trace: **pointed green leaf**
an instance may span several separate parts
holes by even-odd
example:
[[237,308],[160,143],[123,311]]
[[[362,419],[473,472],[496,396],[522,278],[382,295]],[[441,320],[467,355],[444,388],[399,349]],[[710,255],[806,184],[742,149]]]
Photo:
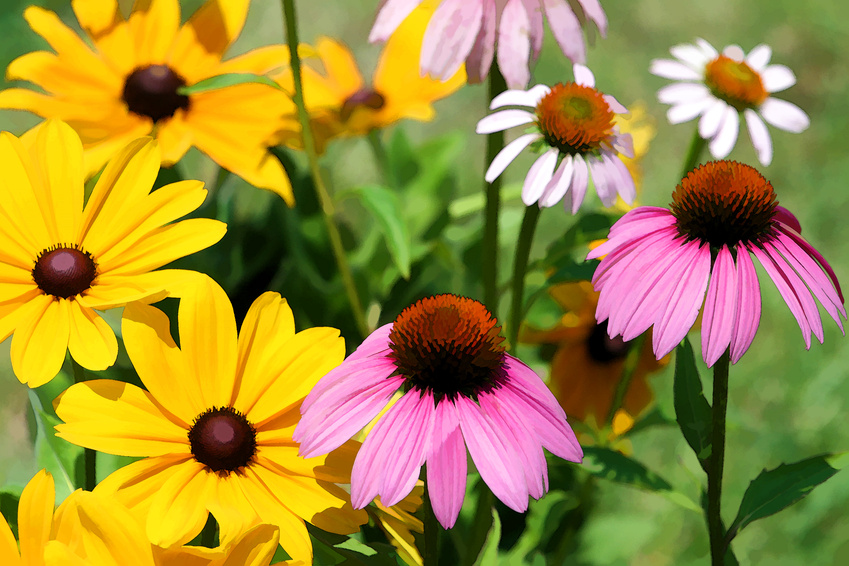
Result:
[[18,486],[10,486],[6,485],[0,493],[0,513],[6,521],[15,537],[18,538],[18,510],[20,497],[23,488]]
[[55,425],[61,424],[61,420],[45,411],[38,396],[31,390],[29,397],[35,419],[37,431],[34,449],[38,466],[45,469],[52,474],[55,482],[57,501],[61,501],[82,485],[77,472],[79,467],[81,473],[82,469],[80,461],[84,452],[82,448],[55,436]]
[[676,350],[676,357],[674,383],[674,406],[678,423],[684,437],[697,456],[703,468],[707,459],[710,455],[711,442],[710,438],[711,408],[703,393],[702,384],[696,364],[693,349],[686,337],[683,342]]
[[584,458],[582,467],[592,475],[612,481],[651,491],[667,491],[672,489],[671,485],[664,479],[648,469],[639,462],[619,452],[606,448],[595,446],[584,447]]
[[501,526],[499,517],[495,509],[492,509],[492,525],[488,533],[483,547],[473,566],[484,566],[498,563],[498,545],[501,538]]
[[192,85],[178,88],[177,93],[186,96],[225,88],[243,84],[263,84],[285,92],[283,88],[274,81],[265,76],[251,73],[225,73],[227,74],[218,75],[199,81]]
[[790,464],[782,464],[771,470],[764,470],[752,481],[744,494],[736,517],[729,530],[728,540],[732,539],[742,529],[753,521],[776,513],[807,496],[813,488],[829,479],[848,463],[847,453],[821,455]]
[[361,203],[374,217],[386,243],[393,261],[401,274],[405,279],[409,279],[411,266],[411,239],[409,231],[402,214],[399,200],[394,192],[379,186],[369,185],[356,188],[339,194],[340,199],[350,196],[356,196]]

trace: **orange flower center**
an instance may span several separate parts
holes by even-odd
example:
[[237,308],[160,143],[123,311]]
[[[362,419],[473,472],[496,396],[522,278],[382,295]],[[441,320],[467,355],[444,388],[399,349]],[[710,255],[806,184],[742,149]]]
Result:
[[505,377],[503,337],[499,336],[500,327],[485,307],[476,300],[445,294],[423,299],[406,308],[395,320],[390,335],[390,357],[396,362],[397,374],[406,377],[406,389],[417,388],[420,392],[431,391],[437,400],[447,397],[452,399],[459,395],[475,398],[477,394],[497,388]]
[[140,116],[148,117],[155,122],[173,116],[178,109],[188,110],[189,106],[189,97],[178,93],[178,89],[186,85],[186,81],[167,65],[151,65],[146,67],[137,68],[128,76],[125,82],[122,98],[127,105],[129,111]]
[[46,294],[61,298],[69,298],[81,293],[90,288],[97,275],[97,265],[90,253],[84,251],[77,246],[59,245],[43,250],[38,256],[32,271],[32,277],[38,287]]
[[536,108],[537,123],[547,144],[571,155],[598,152],[602,144],[612,133],[614,115],[600,92],[593,88],[575,83],[559,83],[539,102]]
[[256,454],[256,431],[246,417],[232,407],[211,408],[196,418],[188,434],[192,453],[197,461],[209,467],[212,471],[226,475],[248,465]]
[[357,91],[346,99],[341,107],[340,114],[342,121],[347,121],[355,111],[359,108],[374,110],[379,110],[385,106],[385,97],[376,91],[369,88],[364,88]]
[[770,231],[778,203],[772,186],[755,168],[737,162],[724,160],[707,163],[690,172],[673,191],[671,209],[676,218],[679,232],[691,239],[698,239],[716,248],[726,245],[732,247],[738,243],[755,241]]
[[721,55],[707,64],[705,71],[705,82],[714,95],[728,103],[739,111],[760,106],[767,98],[768,94],[764,87],[760,74],[755,71],[745,62],[738,62],[724,55]]

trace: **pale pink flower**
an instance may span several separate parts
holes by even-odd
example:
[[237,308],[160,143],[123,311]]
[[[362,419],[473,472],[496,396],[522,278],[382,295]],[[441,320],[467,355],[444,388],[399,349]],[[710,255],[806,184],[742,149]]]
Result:
[[498,327],[485,307],[476,301],[451,295],[441,295],[420,300],[403,311],[395,321],[376,329],[344,363],[323,377],[307,396],[301,408],[302,417],[293,435],[304,458],[327,453],[347,441],[379,414],[399,388],[404,394],[381,416],[367,436],[355,460],[351,478],[352,506],[362,508],[380,494],[382,505],[393,506],[411,492],[425,463],[428,491],[435,516],[446,529],[454,526],[465,496],[468,451],[483,480],[503,503],[520,513],[527,509],[529,497],[540,498],[548,489],[547,467],[543,448],[564,459],[580,463],[583,453],[560,405],[536,373],[504,350]]
[[814,296],[843,331],[841,316],[846,319],[843,295],[834,272],[824,258],[801,236],[801,227],[796,217],[778,204],[771,184],[751,167],[731,161],[707,162],[687,175],[673,193],[671,209],[643,206],[628,212],[610,228],[609,240],[589,253],[587,259],[603,257],[592,280],[600,296],[596,313],[599,323],[607,318],[610,337],[620,336],[627,342],[653,326],[653,348],[658,359],[672,351],[685,336],[703,308],[701,330],[702,356],[711,367],[730,346],[731,361],[736,363],[751,345],[759,324],[761,309],[759,281],[750,254],[755,256],[777,287],[800,326],[807,349],[811,344],[811,333],[823,342],[823,326]]
[[491,110],[508,106],[533,107],[533,112],[517,109],[500,110],[478,121],[476,133],[485,134],[525,125],[526,133],[505,146],[494,158],[485,175],[486,181],[491,183],[528,146],[542,154],[531,167],[524,181],[521,200],[528,206],[536,202],[541,207],[551,207],[562,199],[567,210],[576,214],[582,203],[591,179],[604,206],[612,207],[619,195],[628,204],[633,203],[636,193],[634,181],[620,154],[633,158],[633,142],[630,134],[620,133],[614,123],[614,114],[627,114],[628,110],[611,95],[603,94],[594,88],[594,75],[584,65],[574,65],[575,82],[553,86],[537,85],[527,91],[509,90],[495,97],[490,106]]
[[[537,59],[543,43],[544,15],[557,42],[566,56],[575,63],[585,63],[586,51],[581,25],[588,20],[594,23],[603,37],[607,33],[607,18],[598,0],[441,0],[435,11],[424,36],[421,57],[421,73],[445,80],[452,76],[465,61],[469,83],[481,82],[488,74],[494,55],[509,88],[524,88],[530,80],[529,64]],[[423,0],[383,0],[369,37],[370,42],[385,41]]]
[[726,46],[721,54],[703,39],[697,39],[697,45],[685,44],[675,46],[670,50],[676,60],[657,59],[652,61],[650,72],[661,77],[682,81],[662,88],[657,92],[660,102],[672,105],[666,115],[672,124],[682,123],[700,116],[698,127],[699,135],[710,142],[709,149],[714,158],[722,159],[730,153],[737,141],[741,113],[745,119],[750,138],[760,161],[765,166],[771,163],[773,152],[771,139],[764,121],[782,130],[799,134],[809,126],[809,117],[797,105],[769,96],[795,85],[796,79],[792,71],[784,65],[769,65],[772,50],[766,45],[757,45],[747,56],[738,45]]

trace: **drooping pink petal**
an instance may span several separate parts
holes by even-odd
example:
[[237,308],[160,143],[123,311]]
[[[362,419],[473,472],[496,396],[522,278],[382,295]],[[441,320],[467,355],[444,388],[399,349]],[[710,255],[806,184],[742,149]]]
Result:
[[482,22],[483,10],[482,2],[478,1],[470,2],[466,0],[443,0],[434,13],[427,27],[422,41],[421,64],[422,73],[445,81],[455,74],[472,49]]
[[778,249],[777,250],[773,241],[765,241],[762,245],[765,252],[772,260],[775,266],[780,272],[798,299],[803,313],[809,324],[812,332],[817,338],[821,344],[824,339],[824,332],[820,315],[814,298],[810,290],[796,272],[781,255]]
[[498,26],[497,61],[508,88],[523,88],[528,84],[530,77],[529,65],[530,47],[530,21],[522,0],[508,0],[501,14]]
[[766,126],[759,116],[751,109],[745,109],[744,114],[750,139],[758,155],[758,159],[762,165],[767,166],[771,163],[773,152],[771,138]]
[[734,322],[730,347],[731,362],[736,363],[748,349],[752,342],[757,331],[760,319],[761,309],[760,286],[754,265],[749,254],[748,248],[740,246],[737,253],[737,310]]
[[706,298],[703,310],[703,319],[701,327],[701,340],[703,357],[708,367],[712,367],[731,344],[737,310],[741,307],[737,303],[738,295],[737,286],[738,276],[733,257],[727,246],[723,245],[718,253],[712,269]]
[[442,526],[447,529],[452,528],[458,516],[464,500],[467,477],[467,451],[453,402],[444,399],[437,406],[434,420],[433,437],[430,452],[427,458],[427,478],[429,495],[435,516]]
[[676,221],[674,215],[667,209],[661,207],[645,206],[641,206],[627,212],[624,216],[615,222],[610,231],[609,238],[621,238],[627,233],[642,234],[671,225]]
[[539,0],[523,0],[525,10],[529,20],[529,34],[531,45],[531,61],[534,62],[538,59],[543,43],[544,29],[543,15],[542,10],[539,4]]
[[576,214],[582,203],[587,190],[589,175],[587,164],[580,154],[573,155],[573,170],[571,186],[571,190],[567,191],[563,199],[564,207],[567,211],[571,211],[572,214]]
[[[795,231],[789,228],[789,224],[778,228],[784,233],[791,237],[807,254],[814,258],[827,273],[839,296],[841,303],[845,302],[841,287],[835,273],[823,256],[800,235],[801,229]],[[783,207],[777,207],[776,219],[777,219]],[[795,222],[798,226],[798,221]],[[790,214],[788,210],[787,214]]]
[[555,39],[566,57],[575,63],[583,64],[586,60],[586,48],[580,22],[566,0],[542,0],[550,28]]
[[537,202],[548,184],[552,178],[558,155],[557,149],[552,148],[546,152],[536,160],[529,170],[524,182],[522,190],[522,200],[525,205],[529,206]]
[[537,117],[532,113],[524,110],[514,109],[507,109],[488,115],[480,120],[476,126],[476,133],[481,134],[487,134],[534,122]]
[[481,25],[471,51],[466,60],[466,70],[469,83],[474,84],[482,82],[488,75],[494,57],[497,22],[497,11],[495,3],[490,1],[483,1],[483,8]]
[[774,220],[790,228],[800,236],[802,231],[801,225],[797,217],[787,209],[779,205],[775,210]]
[[606,15],[601,6],[600,2],[597,0],[578,0],[587,18],[594,23],[595,23],[602,37],[606,37],[607,27],[608,24]]
[[369,42],[372,43],[386,41],[389,37],[415,8],[423,1],[421,0],[386,0],[379,11],[374,24],[369,35]]
[[496,155],[489,167],[485,175],[485,180],[490,183],[499,176],[514,159],[529,145],[533,142],[543,137],[538,133],[530,133],[519,137],[508,144]]
[[513,105],[520,106],[535,107],[544,96],[549,93],[551,89],[546,85],[540,84],[532,87],[526,91],[517,89],[507,90],[494,97],[490,104],[490,109],[495,109],[500,107]]
[[[345,388],[349,386],[348,382],[353,381],[359,386],[366,386],[370,383],[375,383],[392,374],[397,369],[391,359],[381,353],[370,356],[357,356],[355,352],[341,364],[326,374],[308,393],[301,406],[302,414],[306,412],[313,404],[329,392],[338,387]],[[353,372],[357,374],[354,378],[350,377]]]

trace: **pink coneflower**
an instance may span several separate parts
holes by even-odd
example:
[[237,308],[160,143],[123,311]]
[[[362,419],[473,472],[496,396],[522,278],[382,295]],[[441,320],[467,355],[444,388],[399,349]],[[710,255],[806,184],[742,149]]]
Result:
[[377,421],[356,457],[350,482],[353,507],[362,508],[379,495],[384,506],[393,506],[411,492],[425,462],[428,489],[435,516],[445,528],[453,527],[464,499],[467,468],[466,447],[482,478],[508,507],[523,513],[528,508],[528,497],[540,498],[548,489],[547,469],[543,448],[564,459],[580,462],[583,453],[562,409],[544,383],[530,368],[505,352],[496,322],[480,302],[447,294],[423,299],[404,310],[393,322],[375,330],[345,362],[322,378],[302,403],[302,419],[293,434],[305,458],[329,452],[345,442],[377,416],[399,388],[405,394]]
[[833,270],[823,257],[800,235],[801,227],[796,217],[778,204],[771,184],[754,168],[732,161],[708,162],[689,173],[673,191],[671,209],[643,206],[626,213],[611,229],[608,241],[588,253],[587,260],[604,256],[592,279],[600,297],[595,317],[600,322],[608,318],[608,335],[630,341],[654,324],[653,347],[658,359],[672,350],[687,334],[705,303],[701,328],[703,359],[711,367],[730,346],[731,361],[736,363],[749,347],[758,328],[761,308],[759,282],[750,253],[756,257],[779,290],[801,328],[807,349],[811,345],[811,332],[823,342],[823,327],[814,297],[819,300],[843,332],[841,317],[846,317],[842,292]]
[[[524,88],[530,79],[529,64],[537,59],[542,46],[544,13],[555,38],[565,55],[575,63],[585,63],[586,51],[581,25],[588,20],[596,25],[602,36],[606,36],[607,24],[606,16],[598,0],[441,0],[429,24],[423,39],[421,58],[421,72],[446,81],[454,74],[465,60],[469,83],[481,82],[488,74],[497,47],[497,62],[509,88]],[[383,0],[369,38],[370,42],[385,41],[423,0]],[[428,0],[432,3],[440,0]]]
[[803,132],[809,125],[808,115],[794,104],[769,96],[795,85],[796,79],[792,71],[784,65],[769,65],[772,50],[766,45],[758,45],[747,56],[738,45],[726,46],[721,54],[705,40],[697,38],[697,45],[684,44],[673,47],[671,51],[676,60],[652,60],[650,72],[661,77],[682,81],[662,88],[657,94],[660,102],[672,105],[666,116],[672,124],[682,123],[701,116],[698,127],[699,135],[710,142],[709,149],[714,158],[721,159],[728,155],[736,143],[739,130],[739,113],[744,117],[752,143],[762,165],[769,165],[773,157],[772,142],[764,121],[780,129],[796,133]]
[[622,134],[614,124],[614,114],[627,114],[628,110],[611,95],[603,94],[594,88],[594,76],[586,66],[574,65],[575,83],[558,84],[553,87],[538,84],[527,91],[509,90],[495,97],[490,105],[491,109],[507,106],[521,106],[534,108],[533,112],[516,109],[508,109],[493,113],[478,122],[475,132],[484,134],[530,124],[531,131],[517,138],[502,149],[493,160],[484,178],[491,183],[528,145],[542,153],[529,170],[522,189],[522,200],[527,206],[537,202],[540,207],[551,207],[563,198],[565,208],[575,214],[582,204],[590,177],[603,204],[609,208],[616,202],[617,194],[629,205],[635,200],[636,192],[634,182],[620,155],[634,157],[631,134]]

